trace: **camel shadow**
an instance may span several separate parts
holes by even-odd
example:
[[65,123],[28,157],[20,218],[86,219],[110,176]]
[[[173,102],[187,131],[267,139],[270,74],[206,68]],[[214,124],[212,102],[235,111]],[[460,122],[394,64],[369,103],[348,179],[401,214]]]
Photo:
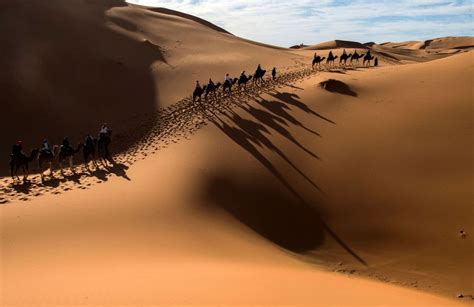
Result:
[[[314,158],[319,160],[320,158],[316,154],[296,140],[296,138],[284,127],[288,127],[287,123],[284,119],[264,110],[256,108],[248,104],[240,107],[251,115],[258,121],[275,130],[281,135]],[[291,123],[301,127],[319,137],[320,137],[320,134],[308,128],[307,128],[289,114],[285,112],[292,120],[287,120]]]
[[207,179],[203,191],[203,197],[206,201],[205,203],[224,209],[242,223],[266,239],[289,251],[297,253],[305,253],[318,247],[323,243],[325,233],[319,214],[311,207],[303,206],[291,195],[282,190],[275,190],[270,183],[265,180],[259,180],[259,184],[237,180],[230,175],[222,174],[216,174]]
[[[271,186],[265,186],[260,180],[258,184],[238,183],[229,176],[218,175],[210,178],[205,185],[204,191],[206,200],[226,210],[243,223],[264,237],[285,249],[298,253],[302,253],[318,247],[324,239],[324,231],[346,251],[361,263],[367,265],[365,261],[342,239],[330,228],[316,211],[314,206],[310,204],[297,192],[286,178],[264,154],[262,150],[268,149],[275,153],[286,162],[302,177],[323,195],[323,191],[288,158],[284,152],[270,141],[266,135],[270,134],[267,128],[258,121],[280,130],[281,133],[286,134],[282,129],[284,121],[268,113],[255,112],[255,108],[243,105],[242,108],[254,116],[257,121],[243,118],[229,108],[219,111],[222,117],[208,109],[201,111],[205,118],[227,136],[250,154],[276,178],[286,189],[286,193]],[[282,96],[290,101],[295,100],[293,96]]]
[[129,167],[127,165],[120,163],[115,162],[111,157],[109,160],[112,164],[112,167],[110,167],[109,166],[108,171],[119,177],[121,177],[129,181],[131,181],[131,180],[127,174],[126,171]]
[[28,195],[30,193],[33,186],[33,184],[28,180],[24,180],[20,182],[14,182],[10,185],[13,190],[15,190],[16,193],[20,193]]
[[[231,110],[227,112],[220,112],[230,121],[237,126],[233,127],[229,125],[214,114],[214,119],[210,120],[228,136],[250,153],[275,176],[289,188],[291,188],[289,184],[273,165],[253,144],[256,144],[258,147],[265,148],[277,154],[282,159],[311,185],[319,191],[322,192],[321,188],[299,168],[294,163],[291,159],[266,136],[266,134],[270,134],[269,130],[259,122],[246,119]],[[318,159],[319,159],[316,155],[307,149],[306,150],[308,153]]]
[[[323,120],[332,124],[336,124],[335,122],[311,109],[308,105],[304,103],[299,100],[301,98],[297,94],[284,92],[275,91],[275,93],[270,93],[270,95],[279,100],[289,105],[296,107],[301,110],[305,112],[313,115]],[[282,116],[286,116],[285,118],[291,122],[293,119],[289,116],[287,112],[281,112],[280,110],[278,115]],[[279,105],[276,103],[268,103],[267,101],[266,106],[267,108],[275,110],[275,105]]]
[[68,174],[63,174],[63,178],[61,179],[57,179],[61,182],[71,181],[77,184],[81,184],[80,179],[82,177],[82,173],[72,172],[74,173]]

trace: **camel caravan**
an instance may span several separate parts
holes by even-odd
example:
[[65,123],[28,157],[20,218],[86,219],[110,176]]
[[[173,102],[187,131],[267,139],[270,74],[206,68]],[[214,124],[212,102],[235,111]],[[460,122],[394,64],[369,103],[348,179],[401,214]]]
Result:
[[[374,66],[378,66],[378,58],[371,55],[370,50],[369,50],[364,54],[359,54],[356,49],[353,53],[347,54],[345,48],[342,54],[339,58],[339,67],[346,67],[348,59],[351,66],[355,65],[358,66],[360,65],[360,59],[362,59],[362,65],[365,67],[371,67],[371,61],[374,61]],[[316,52],[313,57],[312,66],[313,71],[316,65],[317,70],[321,70],[321,63],[326,59],[326,66],[329,68],[335,67],[335,63],[338,58],[338,55],[333,55],[332,51],[330,51],[327,58],[319,56]]]
[[[232,92],[232,88],[237,87],[240,91],[247,89],[247,84],[251,81],[255,86],[259,86],[263,84],[266,71],[262,69],[260,63],[253,75],[246,75],[245,71],[242,72],[239,78],[231,78],[228,73],[225,75],[223,83],[219,82],[215,84],[210,77],[207,85],[201,86],[199,80],[197,80],[193,94],[193,102],[200,101],[203,95],[206,100],[210,94],[215,98],[219,95],[219,89],[222,88],[222,94],[230,95]],[[276,80],[277,72],[275,66],[271,72],[271,80]]]
[[[193,102],[201,101],[203,94],[205,100],[210,96],[216,99],[218,95],[231,95],[233,88],[237,88],[239,91],[246,90],[248,84],[251,80],[254,86],[259,86],[265,83],[264,78],[266,71],[262,69],[260,63],[253,75],[246,75],[245,71],[242,72],[239,78],[231,78],[228,73],[225,75],[223,83],[220,82],[216,83],[210,78],[207,84],[202,86],[199,80],[196,81],[192,97]],[[316,69],[321,70],[322,63],[326,60],[326,68],[332,68],[336,67],[336,61],[339,57],[339,67],[346,67],[348,60],[351,66],[355,65],[360,66],[360,59],[362,59],[362,65],[365,67],[370,67],[373,60],[374,62],[374,66],[378,66],[378,58],[371,55],[370,50],[366,53],[359,54],[356,49],[353,53],[347,54],[345,49],[340,57],[333,55],[332,51],[329,52],[328,57],[322,57],[315,52],[312,62],[312,70]],[[275,66],[271,72],[271,81],[275,81],[277,72]]]
[[10,166],[11,176],[13,180],[18,179],[19,181],[18,172],[21,168],[23,172],[23,181],[27,180],[29,173],[29,164],[36,160],[41,178],[43,183],[45,176],[45,172],[49,169],[51,178],[54,178],[53,170],[54,162],[58,162],[61,174],[64,174],[63,163],[67,162],[71,171],[75,173],[74,164],[74,156],[82,151],[83,155],[83,162],[87,170],[91,172],[90,165],[91,161],[98,170],[99,166],[97,162],[97,158],[106,169],[107,167],[107,161],[112,161],[109,151],[109,146],[111,142],[112,131],[108,128],[107,124],[103,124],[99,133],[98,138],[94,138],[89,133],[85,138],[84,142],[79,143],[75,148],[71,146],[68,137],[64,138],[60,146],[57,145],[51,146],[48,140],[44,139],[42,143],[41,149],[32,149],[29,155],[24,153],[22,140],[12,146],[12,152],[10,156]]

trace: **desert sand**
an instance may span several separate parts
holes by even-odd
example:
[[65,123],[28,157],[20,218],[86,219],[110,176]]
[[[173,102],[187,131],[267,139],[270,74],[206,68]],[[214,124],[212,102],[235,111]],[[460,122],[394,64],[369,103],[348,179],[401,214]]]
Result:
[[[178,12],[124,5],[118,1],[71,1],[72,8],[57,0],[46,3],[18,1],[0,5],[0,20],[11,32],[2,37],[3,52],[0,88],[6,95],[6,109],[0,120],[1,154],[7,158],[11,143],[21,137],[28,152],[46,136],[56,143],[66,134],[78,142],[87,131],[95,132],[104,120],[114,129],[115,165],[89,172],[79,165],[75,174],[68,170],[42,183],[34,170],[28,182],[12,181],[6,167],[1,169],[0,194],[0,305],[191,305],[219,306],[236,305],[353,306],[451,306],[472,304],[474,256],[472,212],[473,152],[472,139],[473,65],[472,38],[440,38],[433,41],[358,45],[361,53],[368,47],[380,60],[380,68],[353,66],[310,70],[314,52],[327,57],[330,41],[321,48],[286,49],[241,39],[206,21]],[[279,79],[234,95],[195,103],[189,99],[196,79],[222,81],[225,72],[237,77],[243,69],[251,75],[259,63],[267,70],[277,66]],[[342,48],[355,49],[336,40],[332,51],[340,56]],[[26,117],[28,125],[17,125]],[[38,33],[28,31],[34,24]]]

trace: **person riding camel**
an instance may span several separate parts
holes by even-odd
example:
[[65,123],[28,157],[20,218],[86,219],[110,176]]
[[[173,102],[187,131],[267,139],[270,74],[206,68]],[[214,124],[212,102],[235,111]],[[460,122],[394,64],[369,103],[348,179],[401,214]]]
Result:
[[52,155],[51,147],[47,139],[44,139],[42,143],[42,146],[40,152],[47,155]]
[[202,88],[198,79],[196,82],[195,88],[197,89],[201,89]]
[[343,49],[343,55],[347,55],[346,51],[347,50]]
[[271,75],[272,73],[272,79],[275,80],[277,72],[276,73],[276,68],[275,66],[272,70]]
[[70,145],[70,143],[68,137],[65,137],[62,142],[61,149],[65,152],[73,152],[74,150]]
[[100,132],[99,133],[99,146],[100,148],[100,143],[103,143],[104,145],[104,153],[105,157],[109,158],[110,157],[109,150],[109,145],[111,142],[111,132],[109,129],[107,124],[105,123],[104,123],[101,128]]
[[232,80],[231,79],[228,73],[226,73],[224,80],[225,83],[231,83]]
[[263,72],[263,71],[260,64],[258,64],[258,66],[256,70],[256,74],[259,75]]
[[215,86],[215,85],[211,78],[209,78],[208,86],[212,88],[216,87]]
[[109,131],[108,127],[106,123],[104,123],[101,128],[100,133],[99,131],[99,136],[104,137],[109,137]]
[[366,56],[369,58],[371,58],[370,48],[369,50],[368,48]]
[[245,73],[245,69],[244,72],[243,70],[240,76],[241,81],[242,79],[246,79],[247,78]]
[[333,50],[329,51],[328,57],[329,59],[334,58],[334,56],[332,52],[332,51]]
[[25,158],[26,156],[24,152],[23,153],[23,148],[22,141],[17,141],[12,147],[12,151],[11,156],[14,158]]
[[94,146],[94,140],[90,134],[88,134],[85,139],[84,144],[85,147],[89,148],[93,148]]

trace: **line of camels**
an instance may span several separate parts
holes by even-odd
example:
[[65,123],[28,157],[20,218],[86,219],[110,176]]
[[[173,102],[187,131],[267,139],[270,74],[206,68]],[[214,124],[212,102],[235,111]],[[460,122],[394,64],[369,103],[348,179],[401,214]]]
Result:
[[54,145],[51,151],[46,151],[36,148],[31,150],[30,154],[12,155],[10,157],[10,169],[12,179],[16,179],[21,180],[18,176],[18,172],[21,168],[23,172],[23,181],[27,180],[29,173],[29,164],[36,160],[42,183],[44,180],[46,170],[50,169],[50,177],[54,178],[53,169],[53,163],[58,162],[61,174],[64,175],[63,164],[66,160],[68,162],[70,170],[75,174],[74,161],[74,156],[82,150],[83,154],[83,161],[86,169],[90,171],[90,163],[91,161],[98,170],[99,166],[97,160],[107,169],[107,161],[111,161],[108,149],[110,142],[111,131],[109,129],[109,137],[103,138],[104,137],[95,138],[91,137],[91,142],[79,143],[76,148]]
[[[253,75],[246,76],[244,71],[239,78],[235,78],[228,80],[226,80],[223,84],[219,82],[215,85],[210,79],[210,82],[202,87],[196,87],[193,93],[193,103],[197,100],[201,100],[203,94],[206,100],[211,93],[215,98],[218,94],[218,90],[222,87],[223,94],[232,92],[232,89],[236,84],[239,89],[245,89],[248,82],[252,80],[254,85],[261,85],[264,81],[263,77],[265,76],[266,70],[261,69],[259,64],[259,66]],[[274,80],[276,76],[276,67],[272,71],[272,79]]]
[[[252,80],[254,85],[258,86],[265,82],[263,78],[266,74],[266,70],[260,69],[260,64],[259,66],[253,75],[246,76],[243,72],[240,77],[225,81],[223,84],[219,81],[216,85],[210,80],[210,82],[202,87],[196,87],[192,95],[193,102],[201,101],[203,94],[205,99],[212,94],[215,99],[219,93],[219,89],[222,88],[222,94],[231,94],[233,86],[237,86],[239,90],[246,89],[247,83]],[[360,54],[355,49],[353,53],[343,53],[340,57],[332,55],[334,54],[330,50],[328,57],[322,57],[316,54],[314,56],[312,63],[312,69],[314,70],[316,65],[318,69],[321,69],[321,63],[326,59],[326,64],[330,67],[335,67],[335,59],[339,58],[339,65],[347,66],[347,62],[349,59],[351,66],[354,61],[356,65],[360,65],[360,59],[363,59],[363,66],[371,66],[371,61],[375,59],[369,52]],[[272,76],[271,80],[275,80],[276,74],[276,70],[275,67],[272,71]],[[375,60],[377,66],[378,60],[376,57]]]
[[[347,60],[351,60],[350,61],[351,66],[355,60],[356,65],[359,65],[359,60],[363,58],[363,66],[370,66],[373,59],[374,61],[374,56],[371,55],[369,50],[367,53],[358,54],[357,50],[354,50],[354,53],[343,53],[339,58],[339,65],[347,65]],[[333,55],[332,51],[330,51],[328,57],[322,57],[316,54],[314,56],[312,63],[312,68],[313,70],[316,64],[319,70],[321,68],[321,64],[326,58],[326,64],[331,67],[335,65],[335,60],[339,57]]]

